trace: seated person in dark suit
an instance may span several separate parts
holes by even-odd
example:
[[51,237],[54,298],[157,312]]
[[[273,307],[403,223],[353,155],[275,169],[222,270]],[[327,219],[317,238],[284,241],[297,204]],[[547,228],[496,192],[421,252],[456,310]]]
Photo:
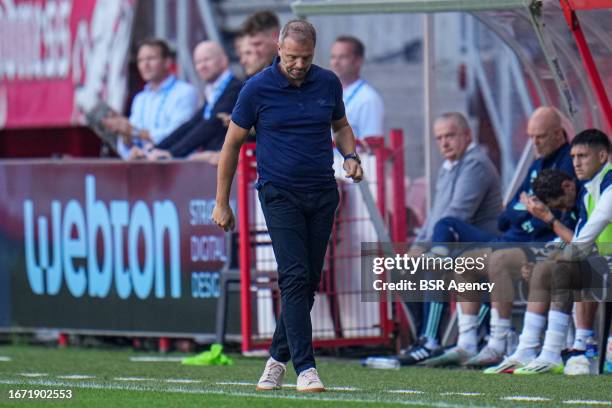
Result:
[[[184,158],[197,151],[208,152],[219,152],[223,144],[226,131],[226,125],[223,117],[232,111],[243,83],[233,75],[228,67],[228,58],[225,52],[219,44],[209,41],[204,41],[197,45],[194,51],[194,64],[199,76],[206,82],[205,92],[205,103],[189,120],[178,128],[161,142],[154,146],[150,146],[146,153],[140,152],[135,158],[145,156],[150,160],[177,158]],[[215,160],[215,154],[198,154],[198,158],[208,161]]]

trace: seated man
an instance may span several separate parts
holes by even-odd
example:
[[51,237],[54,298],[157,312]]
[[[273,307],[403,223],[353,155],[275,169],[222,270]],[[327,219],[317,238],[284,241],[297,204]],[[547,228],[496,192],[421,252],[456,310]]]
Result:
[[206,82],[205,93],[205,104],[196,112],[191,119],[177,129],[173,133],[146,154],[149,159],[183,158],[199,149],[205,152],[217,152],[221,150],[227,128],[220,115],[230,113],[235,105],[242,83],[236,79],[228,67],[229,62],[226,53],[219,44],[211,41],[204,41],[197,45],[194,51],[194,62],[196,70],[202,80]]
[[[452,112],[443,114],[434,121],[433,131],[440,153],[446,159],[438,173],[435,200],[431,210],[410,251],[410,256],[418,256],[426,251],[431,243],[433,228],[438,220],[451,216],[472,224],[492,234],[497,233],[496,220],[502,208],[502,201],[499,176],[495,167],[483,149],[473,141],[468,122],[461,113]],[[429,319],[421,325],[421,339],[412,347],[403,353],[402,362],[405,365],[415,364],[431,357],[438,348],[438,332],[444,306],[444,302],[425,302],[423,306]],[[479,180],[478,184],[473,183],[475,179]]]
[[[568,182],[569,176],[557,171],[544,174],[533,184],[536,197],[531,199],[528,208],[531,213],[551,226],[558,235],[572,244],[568,249],[575,250],[588,249],[596,243],[602,255],[612,255],[612,171],[612,166],[608,162],[610,143],[608,137],[600,130],[590,129],[582,132],[572,141],[571,154],[578,179],[585,182],[576,199],[576,189]],[[532,374],[548,372],[559,372],[563,370],[561,351],[564,347],[571,315],[572,300],[564,297],[568,287],[567,280],[583,284],[584,276],[591,266],[580,270],[577,263],[564,262],[566,254],[560,254],[554,259],[537,265],[534,272],[546,276],[550,289],[553,293],[551,308],[548,314],[548,325],[541,353],[536,357],[537,346],[546,320],[543,315],[538,315],[530,302],[517,352],[505,359],[499,366],[488,369],[492,373],[512,371],[516,374]],[[584,356],[587,340],[593,336],[593,323],[597,304],[593,302],[577,301],[576,306],[576,333],[572,351],[565,367],[565,374],[588,374],[588,362]],[[577,202],[580,218],[574,232],[556,219],[550,208],[566,208]],[[590,257],[591,264],[597,262],[599,257]],[[567,289],[558,292],[555,288]],[[534,325],[535,320],[541,323]]]
[[[574,171],[569,154],[570,148],[557,111],[551,107],[540,107],[533,113],[528,122],[527,131],[534,145],[537,159],[531,166],[524,181],[497,221],[502,234],[494,234],[475,227],[463,221],[452,218],[445,218],[439,221],[434,228],[432,242],[442,244],[452,242],[490,242],[495,243],[528,242],[547,242],[555,239],[556,235],[547,224],[531,215],[521,201],[522,193],[532,194],[531,183],[542,170],[549,168],[558,168],[572,175]],[[487,346],[478,356],[477,343],[478,314],[480,307],[480,302],[459,302],[459,335],[457,347],[450,349],[443,355],[429,361],[428,365],[453,365],[458,364],[480,366],[492,365],[501,361],[506,350],[506,341],[511,330],[510,317],[512,302],[498,301],[494,298],[492,302],[491,323],[491,335]],[[508,248],[495,251],[488,258],[487,272],[489,277],[505,278],[505,272],[499,268],[505,259],[527,261],[524,250],[516,248]],[[568,211],[560,221],[572,228],[576,222]],[[447,255],[445,246],[432,247],[432,252]]]
[[139,46],[137,57],[138,69],[142,78],[146,83],[145,88],[134,97],[131,108],[131,113],[129,119],[121,115],[113,115],[103,120],[104,126],[112,132],[118,133],[121,137],[117,144],[119,155],[124,159],[128,158],[132,147],[142,147],[146,143],[159,143],[179,126],[189,119],[197,107],[198,98],[196,89],[188,83],[178,79],[171,73],[170,69],[172,62],[170,50],[168,46],[163,40],[146,40]]

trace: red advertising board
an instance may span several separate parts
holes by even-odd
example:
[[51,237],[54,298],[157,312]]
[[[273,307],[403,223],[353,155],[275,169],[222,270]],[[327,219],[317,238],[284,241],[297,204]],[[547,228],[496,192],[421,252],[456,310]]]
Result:
[[121,110],[126,94],[126,65],[131,31],[135,0],[2,0],[0,4],[0,128],[51,127],[73,125],[82,121],[82,111],[91,108],[98,100],[103,100],[117,110]]
[[193,162],[131,163],[101,161],[0,161],[0,282],[4,282],[0,297],[11,301],[0,304],[0,325],[23,329],[43,327],[104,332],[191,334],[214,333],[216,304],[219,293],[219,271],[227,260],[226,236],[210,219],[215,200],[216,168],[210,164]]

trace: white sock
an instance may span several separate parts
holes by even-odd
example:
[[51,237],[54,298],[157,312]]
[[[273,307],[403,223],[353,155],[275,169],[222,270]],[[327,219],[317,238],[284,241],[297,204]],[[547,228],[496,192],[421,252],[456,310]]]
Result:
[[548,316],[548,328],[546,332],[542,351],[539,358],[551,363],[557,364],[561,363],[561,352],[565,344],[570,320],[570,315],[554,310],[550,310]]
[[515,352],[511,357],[524,363],[527,363],[536,358],[537,354],[537,350],[541,343],[540,339],[546,325],[546,317],[542,315],[527,311],[525,314],[524,319],[523,329],[519,339],[519,343]]
[[459,336],[457,346],[471,353],[477,353],[477,339],[478,317],[477,315],[468,315],[460,313],[458,318],[459,322]]
[[499,317],[499,312],[495,309],[491,309],[491,334],[487,345],[491,348],[497,352],[501,354],[505,353],[506,347],[506,342],[507,336],[510,331],[511,324],[510,319],[503,319]]
[[427,340],[425,344],[425,347],[430,350],[434,350],[438,348],[439,346],[439,344],[436,338],[427,337]]
[[587,340],[592,337],[593,337],[594,334],[593,330],[585,329],[577,329],[575,335],[574,342],[572,348],[576,350],[580,350],[582,351],[586,350],[586,346]]

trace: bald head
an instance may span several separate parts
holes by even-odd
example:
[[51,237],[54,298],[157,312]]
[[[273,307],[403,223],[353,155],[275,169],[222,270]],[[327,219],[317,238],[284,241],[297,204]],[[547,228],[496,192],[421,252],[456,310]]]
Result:
[[543,106],[536,109],[531,116],[528,122],[527,128],[527,132],[534,145],[536,152],[536,157],[546,157],[553,153],[566,142],[562,124],[561,117],[555,108],[547,106]]
[[227,55],[222,47],[218,43],[211,41],[202,41],[195,47],[193,55],[194,63],[196,70],[201,79],[209,83],[214,82],[228,67],[229,62]]

